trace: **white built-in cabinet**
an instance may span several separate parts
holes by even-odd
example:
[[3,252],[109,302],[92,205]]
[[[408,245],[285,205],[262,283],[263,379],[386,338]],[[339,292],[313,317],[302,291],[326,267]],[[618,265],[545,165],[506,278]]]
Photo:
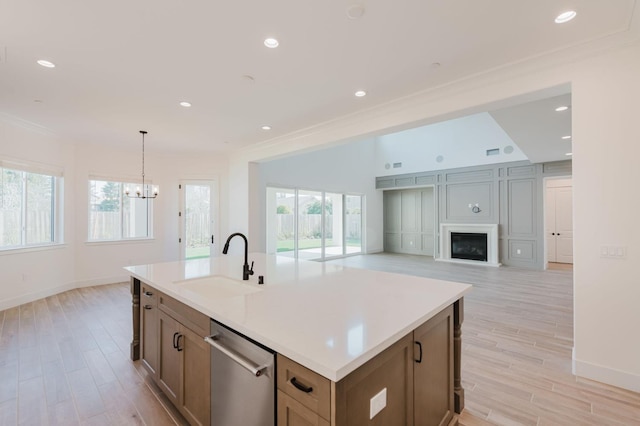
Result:
[[573,263],[573,231],[572,208],[572,179],[551,179],[546,181],[545,198],[545,233],[547,253],[547,261],[561,263]]
[[432,186],[426,188],[384,191],[384,247],[386,252],[411,254],[434,255],[435,221],[434,190]]

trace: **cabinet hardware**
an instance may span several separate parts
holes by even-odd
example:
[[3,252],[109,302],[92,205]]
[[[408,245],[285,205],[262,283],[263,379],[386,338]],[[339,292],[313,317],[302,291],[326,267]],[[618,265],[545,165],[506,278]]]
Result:
[[211,244],[214,244],[214,235],[212,235],[211,238]]
[[299,390],[304,392],[306,393],[310,393],[313,391],[313,387],[309,387],[304,385],[297,381],[296,377],[292,377],[290,380],[291,384]]
[[418,344],[419,352],[419,358],[416,360],[414,361],[417,363],[421,363],[423,355],[422,346],[421,342],[416,341],[414,342],[417,346]]
[[180,339],[185,336],[181,335],[183,334],[178,334],[178,336],[176,342],[176,348],[178,352],[183,351],[183,348],[180,347]]
[[144,309],[146,310],[150,310],[152,309],[152,305],[144,305]]
[[179,334],[179,332],[175,332],[173,336],[173,348],[176,349],[178,348],[177,343],[176,341]]
[[153,293],[149,291],[145,291],[144,294],[145,296],[149,297],[153,295]]
[[553,233],[551,234],[555,236],[555,233]]
[[558,233],[557,232],[557,236],[560,236],[562,234]]

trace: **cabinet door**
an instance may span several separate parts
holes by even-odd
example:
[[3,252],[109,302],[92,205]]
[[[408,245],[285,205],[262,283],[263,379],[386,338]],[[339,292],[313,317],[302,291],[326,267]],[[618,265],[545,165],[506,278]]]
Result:
[[414,331],[414,417],[416,425],[447,425],[453,417],[454,412],[453,339],[453,306],[450,306]]
[[329,426],[329,422],[320,416],[315,412],[306,407],[285,393],[278,389],[277,394],[277,422],[278,426]]
[[157,299],[156,290],[143,285],[141,292],[141,355],[142,363],[154,378],[157,376],[157,368],[159,353],[158,316]]
[[191,425],[210,425],[210,391],[211,368],[210,347],[203,338],[186,327],[182,326],[180,333],[179,345],[183,359],[183,382],[182,411]]
[[180,324],[175,320],[161,311],[158,311],[159,336],[160,340],[159,344],[160,352],[160,356],[158,368],[158,377],[160,386],[163,391],[176,407],[180,407],[180,403],[182,375],[182,364],[181,360],[182,354],[175,346],[180,334]]

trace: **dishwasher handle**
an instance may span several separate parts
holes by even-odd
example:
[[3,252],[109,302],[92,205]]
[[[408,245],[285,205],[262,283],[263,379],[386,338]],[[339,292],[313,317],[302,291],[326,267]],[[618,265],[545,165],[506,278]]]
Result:
[[218,333],[213,335],[204,337],[205,342],[221,352],[226,355],[238,364],[250,372],[257,377],[261,376],[268,365],[258,365],[253,362],[242,355],[231,349],[226,347],[219,342],[220,336]]

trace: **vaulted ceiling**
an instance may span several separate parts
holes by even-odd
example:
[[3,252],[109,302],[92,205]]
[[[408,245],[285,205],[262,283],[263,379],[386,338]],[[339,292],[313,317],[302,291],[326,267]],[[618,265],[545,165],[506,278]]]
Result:
[[[0,118],[38,127],[69,141],[138,149],[140,128],[148,131],[148,148],[165,152],[217,152],[237,149],[405,96],[522,60],[570,47],[630,29],[635,0],[544,0],[532,1],[494,0],[488,3],[474,0],[375,0],[310,2],[306,0],[203,2],[155,0],[93,2],[30,0],[3,0],[0,16]],[[521,131],[511,127],[526,110],[490,112],[514,140]],[[554,17],[569,9],[577,10],[577,18],[565,24],[555,24]],[[262,43],[268,37],[278,38],[279,46],[271,50]],[[42,58],[54,63],[56,68],[46,68],[35,63]],[[358,89],[368,92],[365,97],[353,96]],[[182,100],[193,104],[188,109],[179,105]]]

